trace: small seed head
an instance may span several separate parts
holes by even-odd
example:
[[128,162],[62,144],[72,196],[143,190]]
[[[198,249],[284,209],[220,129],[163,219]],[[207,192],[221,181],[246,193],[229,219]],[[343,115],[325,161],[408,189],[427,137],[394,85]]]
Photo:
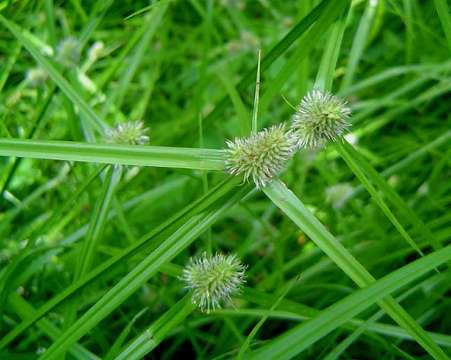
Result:
[[62,40],[58,46],[57,51],[58,61],[63,65],[70,68],[77,66],[79,62],[81,54],[81,49],[79,41],[73,37],[69,37]]
[[33,87],[38,87],[43,86],[48,77],[48,76],[47,72],[43,69],[39,67],[38,67],[30,69],[26,73],[26,82],[27,82]]
[[91,62],[94,62],[98,60],[102,55],[104,48],[104,43],[101,41],[97,41],[89,48],[88,53],[88,57]]
[[345,102],[339,98],[329,93],[318,90],[313,90],[306,95],[301,102],[298,110],[293,117],[292,128],[298,139],[298,147],[301,148],[305,147],[309,148],[313,148],[322,146],[329,141],[334,141],[342,135],[349,126],[348,119],[351,113]]
[[106,136],[107,142],[112,143],[118,144],[139,145],[146,145],[149,141],[149,136],[147,135],[148,129],[144,127],[144,123],[141,121],[131,121],[120,124],[113,128],[107,131]]
[[286,131],[284,124],[279,124],[263,130],[246,138],[237,138],[232,141],[227,141],[227,151],[226,167],[228,172],[233,175],[243,175],[245,182],[252,178],[257,188],[261,188],[266,185],[283,170],[286,164],[291,158],[295,151],[296,147],[296,139],[291,131]]
[[199,307],[201,311],[209,313],[212,310],[220,308],[222,303],[230,301],[232,296],[240,291],[242,285],[245,281],[245,267],[235,255],[225,255],[218,253],[212,257],[204,253],[201,256],[190,259],[183,271],[181,278],[186,283],[186,288],[192,291],[192,300],[195,305]]

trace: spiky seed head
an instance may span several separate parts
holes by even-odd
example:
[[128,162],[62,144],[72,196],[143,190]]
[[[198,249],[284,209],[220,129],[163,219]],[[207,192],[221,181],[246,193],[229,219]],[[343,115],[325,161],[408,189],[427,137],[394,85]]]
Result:
[[185,283],[186,288],[192,291],[192,302],[199,307],[201,311],[209,313],[212,310],[220,308],[223,303],[230,301],[232,296],[240,291],[242,285],[245,281],[245,267],[235,255],[226,255],[218,253],[212,256],[204,252],[201,256],[191,258],[183,271],[181,278]]
[[26,82],[27,82],[33,87],[38,87],[43,86],[48,77],[48,76],[47,72],[43,69],[39,67],[34,68],[30,69],[26,72]]
[[57,57],[59,62],[63,65],[70,68],[78,65],[80,58],[81,53],[81,49],[80,42],[76,38],[72,37],[67,37],[60,42],[57,48]]
[[144,123],[141,121],[130,121],[118,125],[114,128],[108,130],[106,134],[106,138],[109,143],[121,144],[136,145],[146,145],[149,141],[149,136],[147,135],[148,129],[144,127]]
[[345,102],[339,98],[327,92],[323,92],[319,90],[313,90],[306,95],[302,100],[298,109],[293,118],[292,128],[298,139],[298,147],[301,148],[305,147],[310,148],[320,147],[329,141],[334,141],[342,135],[349,126],[348,119],[351,113]]
[[243,175],[245,181],[252,179],[258,189],[266,185],[283,170],[287,162],[290,160],[296,149],[296,139],[291,131],[286,131],[285,124],[279,124],[263,130],[246,138],[237,138],[232,141],[227,141],[226,160],[226,168],[229,173],[233,175]]

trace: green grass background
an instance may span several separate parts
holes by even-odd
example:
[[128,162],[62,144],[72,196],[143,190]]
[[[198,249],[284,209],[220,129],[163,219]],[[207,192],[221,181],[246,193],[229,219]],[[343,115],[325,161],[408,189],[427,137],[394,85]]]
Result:
[[[450,281],[451,200],[450,159],[451,22],[447,0],[312,1],[226,0],[123,1],[25,0],[0,2],[0,324],[0,359],[164,359],[283,358],[316,359],[446,359],[451,354]],[[278,181],[260,192],[223,172],[223,152],[226,139],[250,134],[258,51],[262,51],[258,129],[290,120],[294,106],[315,85],[345,98],[353,111],[351,133],[345,143],[331,144],[324,149],[298,152]],[[189,257],[204,251],[234,253],[248,266],[246,286],[231,305],[207,315],[194,309],[178,275]],[[150,148],[102,145],[105,128],[130,120],[142,120],[150,131]],[[63,68],[56,57],[58,43],[70,35],[82,43],[81,59],[76,70]],[[32,87],[25,76],[28,70],[40,66],[50,75],[43,86]],[[105,44],[100,57],[91,63],[88,50],[96,41]],[[391,303],[391,317],[384,313]],[[113,168],[111,162],[127,165]]]

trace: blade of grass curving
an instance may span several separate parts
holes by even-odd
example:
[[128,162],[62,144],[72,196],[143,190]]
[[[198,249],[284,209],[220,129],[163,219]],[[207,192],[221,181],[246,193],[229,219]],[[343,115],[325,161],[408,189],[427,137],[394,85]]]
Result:
[[7,81],[16,62],[21,52],[22,47],[20,43],[16,45],[16,47],[12,50],[12,54],[9,56],[7,61],[5,65],[3,65],[3,69],[0,76],[0,95],[2,92],[3,88]]
[[119,83],[115,91],[111,95],[107,101],[109,103],[114,103],[117,108],[120,108],[125,97],[126,92],[137,70],[140,65],[153,37],[161,23],[170,2],[162,2],[159,6],[155,6],[150,13],[146,17],[148,18],[141,24],[145,29],[142,38],[137,45],[134,53],[126,67],[124,68],[125,72],[121,75]]
[[[17,293],[13,293],[10,299],[9,304],[12,310],[16,313],[23,319],[31,317],[35,311],[35,309]],[[53,323],[45,319],[41,319],[41,320],[37,322],[37,327],[44,333],[52,339],[55,340],[60,336],[61,332]],[[75,358],[81,360],[98,360],[99,358],[85,348],[78,344],[74,344],[69,350],[69,353]]]
[[349,54],[349,58],[348,62],[341,85],[340,91],[344,89],[349,87],[352,83],[365,47],[368,40],[369,35],[370,31],[375,15],[378,4],[378,0],[368,1],[366,7],[362,16],[360,19],[359,24],[352,42],[352,46]]
[[104,360],[111,360],[115,358],[120,352],[123,345],[131,331],[136,321],[149,309],[145,308],[138,313],[137,313],[121,332],[117,337],[115,341],[106,355],[104,356]]
[[[379,310],[367,320],[363,322],[361,326],[360,326],[336,346],[323,360],[334,360],[338,359],[345,350],[353,343],[366,331],[368,331],[368,328],[376,323],[376,321],[385,315],[385,311]],[[399,303],[403,302],[402,301],[416,292],[422,287],[426,285],[430,281],[439,276],[442,276],[442,274],[437,274],[434,276],[430,277],[425,280],[418,283],[408,289],[395,299]],[[433,339],[439,344],[435,338]]]
[[407,219],[422,233],[424,240],[429,241],[433,247],[436,250],[442,247],[432,232],[429,228],[400,196],[385,180],[354,148],[354,147],[345,140],[336,143],[340,153],[345,153],[349,160],[354,162],[356,166],[360,167],[361,170],[365,171],[368,178],[374,184],[382,191],[385,196],[404,216]]
[[163,341],[170,331],[180,324],[182,321],[194,311],[196,307],[191,300],[191,294],[188,294],[174,305],[159,318],[129,343],[115,358],[115,360],[138,360],[143,358]]
[[[122,170],[122,166],[110,166],[106,171],[104,181],[91,218],[87,234],[83,240],[80,252],[77,258],[73,279],[73,283],[79,281],[91,268],[104,228],[110,208],[114,193],[121,178]],[[67,327],[72,324],[76,317],[78,307],[76,301],[71,301],[67,307],[65,317],[65,326]]]
[[337,62],[346,26],[348,13],[350,8],[351,3],[347,3],[347,6],[343,9],[340,17],[331,27],[327,42],[317,74],[314,87],[318,89],[331,89]]
[[277,308],[281,301],[285,298],[292,288],[296,283],[298,279],[298,276],[290,281],[287,285],[285,285],[280,294],[276,300],[272,305],[269,310],[267,314],[260,319],[260,320],[253,328],[242,345],[237,356],[237,359],[241,360],[246,353],[253,339],[264,323],[268,318],[271,312],[272,311]]
[[372,184],[363,170],[362,164],[362,160],[355,150],[351,152],[349,149],[352,146],[345,140],[341,140],[336,143],[336,148],[338,152],[345,161],[348,166],[367,190],[373,199],[382,211],[408,244],[422,256],[424,255],[422,251],[397,219],[388,206],[380,194]]
[[122,168],[119,166],[114,166],[107,169],[101,191],[93,213],[88,231],[83,243],[80,255],[78,258],[77,265],[74,276],[74,281],[76,282],[90,270],[107,217],[111,202],[116,188],[120,180],[122,173]]
[[237,115],[238,125],[239,130],[240,128],[240,136],[246,136],[250,133],[249,118],[249,114],[247,109],[239,93],[236,88],[233,84],[231,80],[233,77],[228,74],[226,68],[217,74],[221,82],[231,100],[234,109]]
[[[263,306],[263,310],[254,308],[250,309],[240,308],[239,312],[227,309],[217,310],[216,314],[225,314],[235,316],[243,316],[260,317],[267,316],[268,312],[268,307],[270,307],[274,300],[274,296],[254,289],[245,288],[242,297],[247,301]],[[270,312],[270,317],[275,318],[293,321],[305,321],[319,315],[321,311],[290,300],[282,300],[280,305],[278,306],[278,310],[274,310]],[[398,326],[381,323],[373,323],[354,318],[348,321],[345,327],[351,329],[355,329],[366,328],[366,331],[372,332],[396,338],[400,340],[406,340],[415,341],[405,330]],[[451,349],[451,336],[432,332],[427,332],[437,343]]]
[[[321,15],[331,11],[337,7],[340,8],[344,8],[348,2],[348,0],[324,0],[314,8],[313,8],[311,12],[297,23],[290,32],[289,32],[262,58],[261,65],[261,72],[263,73],[274,62],[300,37],[316,22]],[[204,121],[208,124],[214,119],[220,116],[224,111],[228,104],[229,97],[224,97],[216,106],[214,110],[210,114],[205,117]],[[236,87],[240,92],[245,90],[250,85],[254,82],[257,66],[255,66],[245,74]]]
[[84,47],[94,31],[100,23],[106,14],[106,13],[111,6],[115,0],[97,0],[90,15],[89,19],[87,23],[83,28],[80,34],[80,43],[82,48]]
[[94,128],[102,134],[106,126],[103,122],[82,97],[62,75],[54,64],[42,54],[29,38],[30,37],[23,34],[31,35],[21,28],[0,15],[0,21],[17,39],[30,53],[35,59],[48,73],[52,79],[69,99],[74,103],[86,117]]
[[89,331],[121,304],[141,286],[151,278],[160,268],[164,264],[171,260],[180,252],[193,242],[193,241],[216,221],[233,205],[239,201],[243,196],[249,192],[250,186],[245,186],[236,191],[228,199],[224,199],[208,210],[192,217],[157,247],[113,287],[68,329],[62,335],[42,356],[40,360],[49,359],[57,359],[60,354],[65,351],[75,342]]
[[168,167],[193,169],[202,170],[222,170],[224,166],[223,150],[188,148],[124,145],[102,144],[97,144],[63,141],[47,141],[12,139],[0,139],[0,156],[10,156],[57,160],[91,162],[112,164],[145,166]]
[[268,107],[271,101],[280,90],[289,77],[293,75],[300,63],[306,59],[310,52],[318,42],[325,30],[329,28],[347,5],[346,2],[341,3],[336,2],[328,7],[311,27],[300,39],[296,50],[276,76],[275,78],[271,79],[271,86],[263,93],[260,103],[260,110],[263,114]]
[[[36,119],[32,127],[27,135],[27,139],[32,139],[39,128],[44,118],[48,108],[52,100],[55,93],[56,88],[52,87],[49,91],[45,100],[41,108],[38,112]],[[0,202],[2,201],[3,195],[7,189],[13,179],[16,172],[21,162],[21,158],[15,159],[7,175],[4,183],[0,191]]]
[[434,0],[434,4],[441,23],[443,30],[445,34],[448,46],[450,51],[451,51],[451,19],[450,10],[446,0]]
[[[399,289],[447,261],[451,260],[451,246],[448,246],[407,265],[395,271],[362,289],[357,291],[331,306],[321,311],[319,315],[303,324],[297,326],[265,345],[260,349],[254,352],[250,358],[259,359],[289,359],[295,356],[304,350],[309,346],[336,328],[360,313],[376,302],[381,301],[393,292]],[[447,359],[447,355],[443,353],[439,358]]]
[[[375,279],[347,250],[316,218],[294,194],[281,182],[281,181],[276,180],[263,189],[265,193],[273,202],[277,206],[297,225],[301,228],[312,241],[333,261],[360,287],[365,287],[375,282]],[[416,339],[416,340],[434,359],[447,359],[447,356],[421,327],[391,296],[379,301],[379,306],[395,321]]]
[[195,215],[205,210],[220,199],[227,196],[238,184],[240,180],[235,177],[229,177],[209,190],[206,194],[196,201],[190,204],[179,212],[144,236],[134,244],[125,249],[119,254],[101,264],[87,274],[78,282],[70,286],[47,302],[36,311],[35,315],[14,328],[13,330],[0,340],[0,349],[2,349],[37,321],[74,294],[79,292],[85,286],[109,271],[120,263],[129,259],[137,253],[142,253],[149,242],[161,234],[164,234],[166,230],[172,227],[176,228],[179,227]]
[[46,15],[46,19],[48,34],[50,46],[55,49],[57,40],[55,23],[54,10],[54,5],[53,0],[45,0],[44,2],[44,6]]

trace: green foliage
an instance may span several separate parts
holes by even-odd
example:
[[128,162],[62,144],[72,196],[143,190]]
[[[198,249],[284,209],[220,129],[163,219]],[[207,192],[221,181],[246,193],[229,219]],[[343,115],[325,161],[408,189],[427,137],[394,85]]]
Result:
[[[419,1],[372,0],[368,1],[333,0],[273,1],[260,0],[46,1],[0,1],[0,319],[0,359],[160,359],[183,358],[210,359],[353,359],[448,358],[451,354],[449,306],[451,250],[450,119],[449,113],[451,21],[447,0]],[[294,130],[291,123],[297,109],[289,104],[303,104]],[[319,128],[303,128],[310,121]]]

